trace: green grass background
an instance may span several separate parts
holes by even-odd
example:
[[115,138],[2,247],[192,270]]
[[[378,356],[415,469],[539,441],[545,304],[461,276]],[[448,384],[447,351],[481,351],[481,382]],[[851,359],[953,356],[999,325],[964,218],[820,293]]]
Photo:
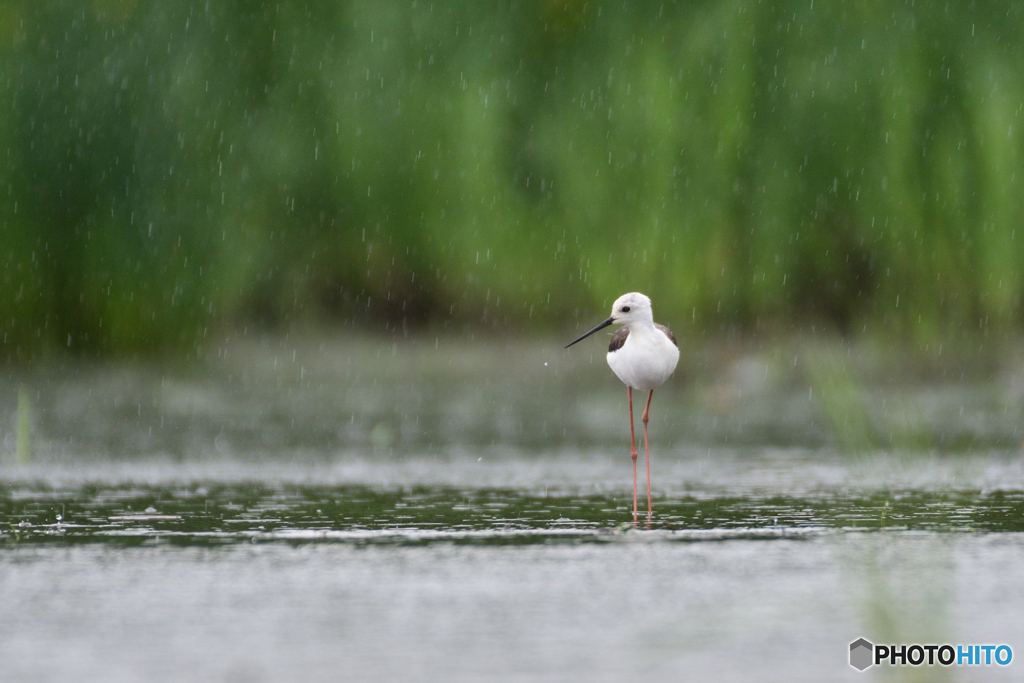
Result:
[[0,355],[25,360],[65,351],[106,356],[187,352],[225,329],[280,328],[313,321],[403,331],[419,326],[560,329],[595,322],[619,293],[638,289],[654,297],[657,317],[684,333],[722,329],[775,333],[810,325],[913,342],[1020,331],[1024,229],[1024,5],[1020,2],[755,1],[625,2],[523,0],[512,2],[306,2],[95,0],[89,1],[0,1]]

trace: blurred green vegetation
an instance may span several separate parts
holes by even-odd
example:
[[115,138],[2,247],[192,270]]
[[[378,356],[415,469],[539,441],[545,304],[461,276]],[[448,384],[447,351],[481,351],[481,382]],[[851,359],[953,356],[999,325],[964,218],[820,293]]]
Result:
[[916,341],[1021,328],[1024,240],[1015,238],[1024,213],[1024,3],[755,0],[619,3],[531,0],[512,2],[206,2],[2,0],[0,12],[0,354],[22,360],[57,351],[115,354],[189,350],[219,330],[323,320],[400,329],[415,325],[554,326],[601,317],[618,293],[640,289],[655,298],[657,317],[685,332],[723,326],[772,331],[813,322],[850,334],[879,334]]

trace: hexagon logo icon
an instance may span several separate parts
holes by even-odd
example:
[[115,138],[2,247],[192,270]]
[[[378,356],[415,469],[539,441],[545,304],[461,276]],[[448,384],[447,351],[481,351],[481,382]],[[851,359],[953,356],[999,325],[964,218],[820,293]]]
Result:
[[862,671],[873,665],[873,644],[862,637],[850,643],[849,664],[857,670]]

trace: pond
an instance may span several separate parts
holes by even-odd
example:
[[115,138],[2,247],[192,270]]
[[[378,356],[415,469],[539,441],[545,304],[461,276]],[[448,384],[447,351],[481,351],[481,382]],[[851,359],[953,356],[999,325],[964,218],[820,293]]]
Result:
[[1017,434],[1022,402],[1013,364],[939,360],[922,366],[833,343],[759,348],[723,345],[688,350],[677,378],[653,398],[651,424],[653,514],[633,522],[625,395],[597,349],[570,355],[555,340],[310,338],[227,341],[194,364],[173,368],[123,364],[56,363],[3,374],[0,483],[0,679],[5,681],[552,680],[858,680],[865,677],[1012,681],[1018,665],[875,667],[862,674],[848,664],[850,642],[862,637],[879,644],[1004,644],[1024,653],[1024,463]]

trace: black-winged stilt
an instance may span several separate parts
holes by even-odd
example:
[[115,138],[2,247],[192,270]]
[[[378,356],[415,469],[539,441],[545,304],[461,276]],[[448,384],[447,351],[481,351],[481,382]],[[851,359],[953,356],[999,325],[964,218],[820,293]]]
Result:
[[615,324],[623,325],[611,337],[607,359],[608,364],[619,379],[627,385],[631,440],[631,456],[633,464],[633,506],[634,522],[637,517],[637,480],[636,463],[638,455],[635,438],[632,397],[632,389],[650,391],[642,417],[647,478],[648,515],[652,513],[648,435],[649,411],[653,390],[663,384],[674,371],[678,362],[679,352],[675,337],[668,328],[653,321],[651,301],[645,294],[634,292],[622,295],[614,302],[610,317],[568,344],[565,349],[608,326]]

